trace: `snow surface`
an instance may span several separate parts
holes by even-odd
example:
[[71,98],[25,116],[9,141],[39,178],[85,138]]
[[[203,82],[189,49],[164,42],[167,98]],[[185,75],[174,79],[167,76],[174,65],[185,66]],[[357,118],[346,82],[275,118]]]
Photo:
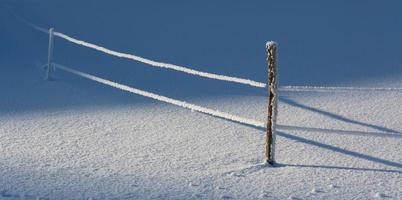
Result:
[[[317,58],[297,59],[297,53],[288,47],[301,44],[291,39],[280,39],[280,84],[312,85],[314,87],[280,87],[278,103],[276,158],[277,166],[270,167],[262,163],[264,152],[264,129],[244,125],[141,97],[57,70],[52,81],[44,81],[47,40],[46,36],[25,27],[6,12],[0,12],[1,38],[2,42],[0,59],[0,199],[255,199],[402,199],[402,103],[400,57],[393,57],[401,46],[391,35],[402,31],[386,32],[382,43],[366,43],[375,49],[382,49],[378,54],[385,56],[372,60],[357,51],[361,44],[358,39],[366,39],[378,35],[377,30],[387,30],[388,17],[367,15],[368,8],[358,5],[365,20],[373,19],[366,34],[356,36],[355,46],[330,46],[338,53],[352,53],[365,62],[362,68],[354,58],[346,58],[342,62],[326,57],[329,52],[312,48],[307,52],[321,51]],[[243,19],[267,19],[250,12],[243,13],[243,9],[254,11],[258,8],[235,4],[228,8],[224,5],[213,7],[183,5],[185,12],[171,5],[156,6],[145,3],[134,6],[113,4],[97,1],[89,6],[76,7],[71,3],[15,3],[10,1],[10,5],[33,21],[39,21],[47,27],[61,27],[79,38],[124,50],[132,48],[154,57],[164,55],[171,60],[198,66],[222,66],[223,69],[202,69],[264,80],[266,73],[265,48],[258,49],[262,57],[253,57],[254,43],[262,46],[267,39],[304,37],[307,29],[313,38],[322,35],[322,41],[328,41],[324,31],[310,29],[318,24],[308,24],[309,15],[300,15],[296,20],[306,20],[308,28],[297,31],[290,31],[280,26],[273,35],[253,36],[261,29],[262,20],[256,28],[252,23],[244,23]],[[132,67],[133,63],[105,57],[55,39],[55,61],[110,80],[202,106],[260,121],[266,120],[266,92],[215,81],[183,76],[138,65],[138,69]],[[145,22],[180,20],[165,27],[154,26],[141,29],[128,25],[130,20],[140,24],[145,11],[156,10],[161,13],[154,12]],[[347,18],[345,27],[358,27],[364,32],[366,26],[358,21],[347,8],[341,16],[335,12],[336,19]],[[332,11],[324,7],[320,11],[308,10],[315,14],[330,13],[314,20],[327,20]],[[305,6],[291,6],[285,14],[306,12]],[[219,24],[203,24],[204,17],[217,23],[223,21],[228,22],[223,30]],[[237,34],[228,34],[228,30],[236,30],[240,23],[241,29],[250,30]],[[182,40],[177,35],[180,30],[193,36]],[[340,79],[335,68],[350,72]],[[236,20],[230,21],[219,17],[223,12]],[[241,68],[232,67],[236,62],[251,64]],[[277,6],[268,13],[278,14],[283,8]],[[119,11],[103,17],[110,7]],[[72,11],[67,8],[75,8],[74,15],[64,16]],[[279,22],[291,27],[286,18]],[[332,83],[331,87],[321,86],[323,82]],[[183,17],[182,12],[196,14]],[[383,27],[372,30],[375,23]],[[373,5],[376,11],[384,5]],[[320,40],[312,46],[320,46]],[[299,69],[294,60],[303,67]],[[389,48],[380,48],[387,43]],[[117,19],[125,19],[121,24]]]
[[[52,199],[155,199],[196,199],[200,198],[227,199],[255,199],[259,198],[276,199],[320,199],[331,198],[354,199],[368,199],[385,196],[395,199],[401,198],[402,186],[401,126],[402,107],[401,103],[402,93],[393,91],[376,92],[364,91],[347,91],[339,93],[307,92],[282,92],[279,101],[278,131],[276,156],[278,165],[274,168],[260,164],[263,158],[264,130],[250,127],[153,101],[137,103],[142,98],[119,92],[115,93],[117,99],[122,98],[130,99],[134,103],[104,106],[101,98],[107,93],[91,89],[91,87],[107,90],[106,86],[97,86],[89,81],[76,79],[59,71],[59,81],[44,82],[41,78],[40,69],[26,72],[10,69],[7,75],[20,75],[24,80],[16,89],[27,91],[17,95],[7,95],[1,100],[2,110],[0,130],[1,156],[0,182],[3,199],[18,199],[19,195]],[[237,113],[252,118],[265,118],[265,97],[261,96],[222,96],[215,99],[192,99],[195,103]],[[47,101],[35,100],[36,95],[65,106],[51,109],[37,109],[25,112],[24,106],[31,104],[46,106]],[[97,106],[72,106],[86,103],[96,102]],[[8,80],[3,73],[2,80]]]

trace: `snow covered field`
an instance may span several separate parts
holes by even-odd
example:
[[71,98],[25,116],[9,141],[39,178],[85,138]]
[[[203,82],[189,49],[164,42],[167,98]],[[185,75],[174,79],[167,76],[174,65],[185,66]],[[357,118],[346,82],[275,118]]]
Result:
[[[124,92],[116,92],[116,98],[128,98],[135,103],[123,105],[103,106],[101,102],[92,107],[69,106],[48,110],[40,109],[28,112],[7,110],[7,106],[21,105],[21,110],[30,103],[40,106],[41,102],[26,101],[38,95],[51,101],[74,105],[83,104],[87,101],[94,102],[102,92],[92,93],[90,87],[104,87],[83,79],[75,84],[69,74],[63,74],[63,81],[43,82],[39,75],[21,84],[19,90],[30,90],[19,96],[2,98],[1,133],[1,175],[2,198],[12,199],[21,194],[53,199],[82,199],[91,197],[95,199],[182,199],[215,198],[253,199],[260,198],[283,199],[287,198],[314,199],[336,198],[347,199],[372,199],[378,196],[394,199],[401,198],[402,186],[401,176],[402,114],[402,91],[389,91],[282,92],[279,105],[277,156],[278,166],[274,168],[262,166],[264,131],[157,102],[136,103],[144,99]],[[257,119],[264,120],[265,96],[223,96],[212,99],[193,99],[199,104]]]
[[[389,51],[387,59],[359,64],[353,57],[344,62],[356,64],[356,68],[340,63],[324,65],[327,61],[325,52],[318,54],[321,58],[300,61],[309,71],[304,73],[288,60],[299,55],[287,47],[298,44],[285,40],[280,56],[280,84],[349,86],[343,89],[327,87],[319,88],[284,88],[280,91],[276,157],[278,163],[274,168],[262,164],[264,146],[265,130],[191,111],[112,88],[57,70],[53,81],[43,81],[45,71],[42,66],[46,57],[47,37],[25,27],[6,12],[0,12],[1,26],[6,27],[0,38],[5,46],[0,47],[0,200],[25,199],[402,199],[402,85],[401,60],[394,51]],[[56,40],[55,58],[57,62],[122,83],[169,96],[202,106],[264,122],[266,118],[266,91],[189,76],[151,68],[134,62],[113,58]],[[221,57],[193,52],[180,52],[182,47],[194,38],[185,39],[170,51],[162,44],[159,50],[140,42],[126,42],[134,28],[116,39],[119,32],[103,32],[100,24],[78,28],[77,21],[69,22],[63,14],[64,10],[55,5],[9,3],[12,7],[39,22],[53,13],[55,25],[86,39],[132,53],[131,47],[152,58],[165,52],[168,59],[180,63],[192,63],[196,66],[212,66],[216,60],[224,60],[215,68],[199,68],[202,70],[243,77],[252,77],[265,82],[265,53],[261,42],[259,61],[248,68],[230,68],[236,63],[247,63],[248,59],[236,50]],[[92,14],[101,16],[102,10],[111,5],[103,3]],[[225,40],[221,38],[223,42],[215,40],[217,48],[230,49],[237,46],[221,47]],[[399,41],[387,47],[402,50],[402,45]],[[378,74],[377,62],[383,62],[383,72]],[[75,13],[79,16],[87,16],[82,7]],[[240,41],[239,45],[247,49],[256,48]],[[168,29],[168,35],[174,41],[175,30]],[[110,20],[102,18],[110,27],[118,15]],[[351,72],[340,79],[338,73]],[[253,42],[251,33],[242,32]],[[143,37],[150,30],[139,30]],[[144,3],[146,9],[158,7]],[[92,18],[84,18],[84,22],[88,25]],[[223,12],[231,16],[232,8]],[[212,12],[210,18],[217,17],[217,13]],[[217,33],[225,33],[226,29],[219,29]],[[245,36],[230,36],[240,40]],[[355,51],[360,47],[356,45],[351,47]],[[194,20],[205,20],[192,16]]]

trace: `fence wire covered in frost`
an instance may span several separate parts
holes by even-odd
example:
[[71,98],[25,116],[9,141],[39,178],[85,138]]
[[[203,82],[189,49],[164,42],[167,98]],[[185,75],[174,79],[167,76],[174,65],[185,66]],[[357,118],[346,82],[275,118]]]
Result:
[[[263,122],[252,119],[248,119],[240,116],[234,115],[216,110],[207,108],[182,101],[163,96],[118,83],[76,70],[53,62],[50,64],[54,67],[90,80],[100,83],[125,91],[150,98],[199,112],[241,123],[264,128],[265,126]],[[159,62],[137,56],[132,54],[122,53],[80,40],[71,37],[59,32],[51,31],[52,32],[47,34],[52,34],[73,43],[97,50],[113,56],[122,57],[145,63],[156,67],[167,68],[183,72],[208,78],[237,83],[263,88],[266,87],[267,84],[245,79],[203,72],[172,64]],[[34,28],[43,32],[43,28]]]
[[181,66],[173,64],[154,61],[152,60],[135,55],[126,53],[123,53],[108,49],[104,47],[96,45],[91,43],[76,39],[65,34],[58,32],[54,32],[54,35],[76,44],[97,50],[105,53],[111,55],[115,56],[129,59],[147,64],[156,67],[165,68],[174,70],[190,74],[213,79],[225,81],[238,83],[240,84],[249,85],[254,87],[265,88],[267,84],[247,79],[216,74],[205,72],[200,71]]
[[[15,14],[12,9],[8,8],[17,19],[38,31],[45,33],[49,35],[48,57],[46,76],[46,80],[50,80],[52,71],[57,68],[66,72],[106,85],[125,91],[153,99],[202,113],[232,121],[257,127],[266,128],[265,158],[265,162],[271,165],[274,164],[274,146],[275,137],[274,133],[276,117],[277,103],[276,51],[276,43],[271,41],[266,43],[269,78],[269,83],[267,84],[247,79],[216,74],[196,70],[174,64],[159,62],[131,54],[114,51],[98,45],[74,38],[62,33],[54,31],[54,28],[50,28],[48,32],[43,28],[36,25]],[[121,84],[80,71],[52,62],[53,55],[54,39],[55,36],[66,40],[75,44],[94,49],[110,55],[129,59],[147,64],[156,67],[165,68],[207,78],[237,83],[260,88],[267,88],[269,92],[268,105],[268,110],[267,123],[239,116],[200,106],[142,90],[129,86]]]
[[[293,92],[314,91],[330,92],[339,91],[402,91],[402,88],[369,88],[347,87],[300,86],[288,86],[277,88],[277,67],[276,50],[277,46],[275,42],[270,42],[266,43],[268,68],[268,84],[247,79],[206,72],[201,71],[178,65],[156,61],[135,55],[116,51],[72,37],[61,32],[57,32],[52,28],[48,30],[32,23],[16,14],[13,10],[6,6],[11,13],[20,21],[38,31],[49,35],[48,61],[46,79],[50,79],[50,73],[56,68],[69,73],[112,87],[128,92],[146,97],[202,113],[232,121],[257,127],[266,128],[265,155],[265,162],[273,165],[275,162],[275,130],[277,111],[277,102],[278,96],[277,91]],[[55,36],[72,43],[99,51],[109,55],[128,59],[147,64],[155,67],[164,68],[181,72],[202,77],[241,84],[254,87],[268,89],[268,112],[267,121],[263,122],[231,114],[217,110],[203,107],[183,101],[178,100],[139,89],[102,78],[52,62],[53,48],[53,40]]]
[[[52,62],[53,67],[79,76],[90,80],[116,88],[125,91],[150,98],[199,112],[241,123],[259,127],[265,127],[264,122],[246,118],[239,116],[207,108],[182,101],[159,95],[115,82],[92,75]],[[62,33],[54,31],[52,35],[57,36],[70,42],[100,51],[110,55],[126,58],[137,61],[157,67],[166,68],[190,74],[213,79],[238,83],[252,86],[262,88],[266,87],[267,84],[251,80],[204,72],[199,71],[177,65],[155,61],[134,55],[115,51],[71,37]],[[17,15],[11,10],[10,10],[16,18],[34,29],[43,33],[50,34],[47,30],[32,23]]]
[[[200,71],[173,64],[160,62],[127,53],[123,53],[108,49],[104,47],[71,37],[63,33],[54,31],[52,29],[48,31],[46,29],[36,25],[21,17],[15,13],[12,9],[8,8],[9,11],[20,21],[33,28],[34,29],[43,33],[50,34],[51,37],[56,36],[72,43],[94,49],[110,55],[129,59],[147,64],[156,67],[165,68],[207,78],[231,82],[237,83],[260,88],[266,88],[267,84],[247,79],[240,78]],[[248,119],[243,117],[196,105],[156,94],[118,83],[102,78],[83,72],[58,64],[51,61],[51,54],[54,49],[49,47],[49,58],[48,69],[56,68],[93,81],[119,89],[125,91],[157,100],[202,113],[222,118],[241,123],[264,128],[266,123],[252,119]],[[49,42],[49,46],[53,45],[53,38]]]
[[[268,87],[266,83],[259,82],[247,79],[217,74],[206,72],[196,70],[182,66],[168,63],[160,62],[145,58],[135,55],[116,51],[97,45],[78,39],[74,38],[63,33],[54,31],[54,36],[56,36],[78,45],[84,46],[107,54],[123,58],[125,58],[140,62],[156,67],[165,68],[174,70],[202,77],[231,82],[247,85],[260,88]],[[48,30],[42,27],[36,25],[30,22],[16,14],[13,10],[7,7],[8,9],[17,19],[38,31],[49,34]]]
[[202,113],[208,114],[214,116],[223,118],[240,123],[252,125],[258,127],[265,127],[263,122],[245,118],[238,116],[203,107],[182,101],[159,95],[149,92],[138,89],[125,85],[121,84],[105,79],[89,74],[79,71],[70,68],[56,63],[52,63],[55,67],[62,70],[96,82],[104,84],[118,89],[143,96],[164,102],[168,103]]
[[[260,88],[266,88],[268,84],[247,79],[199,71],[186,67],[173,64],[160,62],[145,58],[136,55],[114,51],[107,48],[74,38],[63,33],[54,31],[53,35],[75,44],[87,47],[111,55],[129,59],[147,64],[156,67],[165,68],[203,77],[242,84]],[[238,116],[199,106],[152,93],[114,82],[82,72],[70,68],[59,64],[53,63],[54,67],[73,74],[113,87],[129,92],[147,97],[164,102],[203,113],[254,126],[259,127],[265,127],[264,122],[245,118]],[[277,88],[280,91],[312,91],[310,90],[319,91],[331,91],[358,90],[382,90],[389,91],[402,90],[401,88],[366,88],[344,87],[333,87],[311,86],[285,86]],[[16,14],[12,9],[6,6],[6,7],[13,15],[16,19],[36,30],[45,34],[49,34],[48,30],[32,23]]]

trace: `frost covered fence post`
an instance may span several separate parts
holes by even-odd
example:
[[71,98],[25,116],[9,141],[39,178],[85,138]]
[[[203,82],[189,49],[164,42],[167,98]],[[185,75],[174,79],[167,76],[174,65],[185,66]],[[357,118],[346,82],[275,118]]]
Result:
[[53,45],[54,37],[54,28],[50,28],[49,31],[49,37],[48,54],[48,60],[46,76],[46,80],[50,80],[50,75],[52,69],[53,71],[52,65],[53,49],[54,43]]
[[272,41],[266,43],[267,56],[268,68],[268,111],[266,131],[265,154],[265,161],[271,165],[273,165],[275,160],[274,161],[275,141],[275,127],[277,111],[277,95],[278,97],[277,90],[277,57],[276,59],[277,44]]

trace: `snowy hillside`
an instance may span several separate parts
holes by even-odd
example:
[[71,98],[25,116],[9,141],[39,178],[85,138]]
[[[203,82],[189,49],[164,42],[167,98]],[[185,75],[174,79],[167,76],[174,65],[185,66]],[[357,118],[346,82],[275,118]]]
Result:
[[[402,43],[400,39],[402,15],[399,11],[400,3],[381,4],[335,3],[284,4],[264,2],[249,4],[226,1],[219,3],[162,2],[158,3],[124,1],[120,3],[89,1],[54,2],[50,1],[3,1],[0,5],[0,158],[0,200],[17,199],[402,199]],[[112,88],[58,69],[53,75],[53,81],[44,81],[48,35],[38,32],[15,18],[7,8],[38,25],[46,28],[55,27],[56,31],[109,48],[179,65],[191,67],[196,70],[247,78],[265,83],[267,78],[264,43],[268,40],[276,40],[279,44],[279,113],[277,122],[276,167],[263,164],[265,130],[193,111]],[[127,59],[114,57],[55,38],[54,61],[66,66],[123,84],[202,106],[265,123],[267,100],[266,88],[257,88],[189,75],[165,69],[160,69]]]

